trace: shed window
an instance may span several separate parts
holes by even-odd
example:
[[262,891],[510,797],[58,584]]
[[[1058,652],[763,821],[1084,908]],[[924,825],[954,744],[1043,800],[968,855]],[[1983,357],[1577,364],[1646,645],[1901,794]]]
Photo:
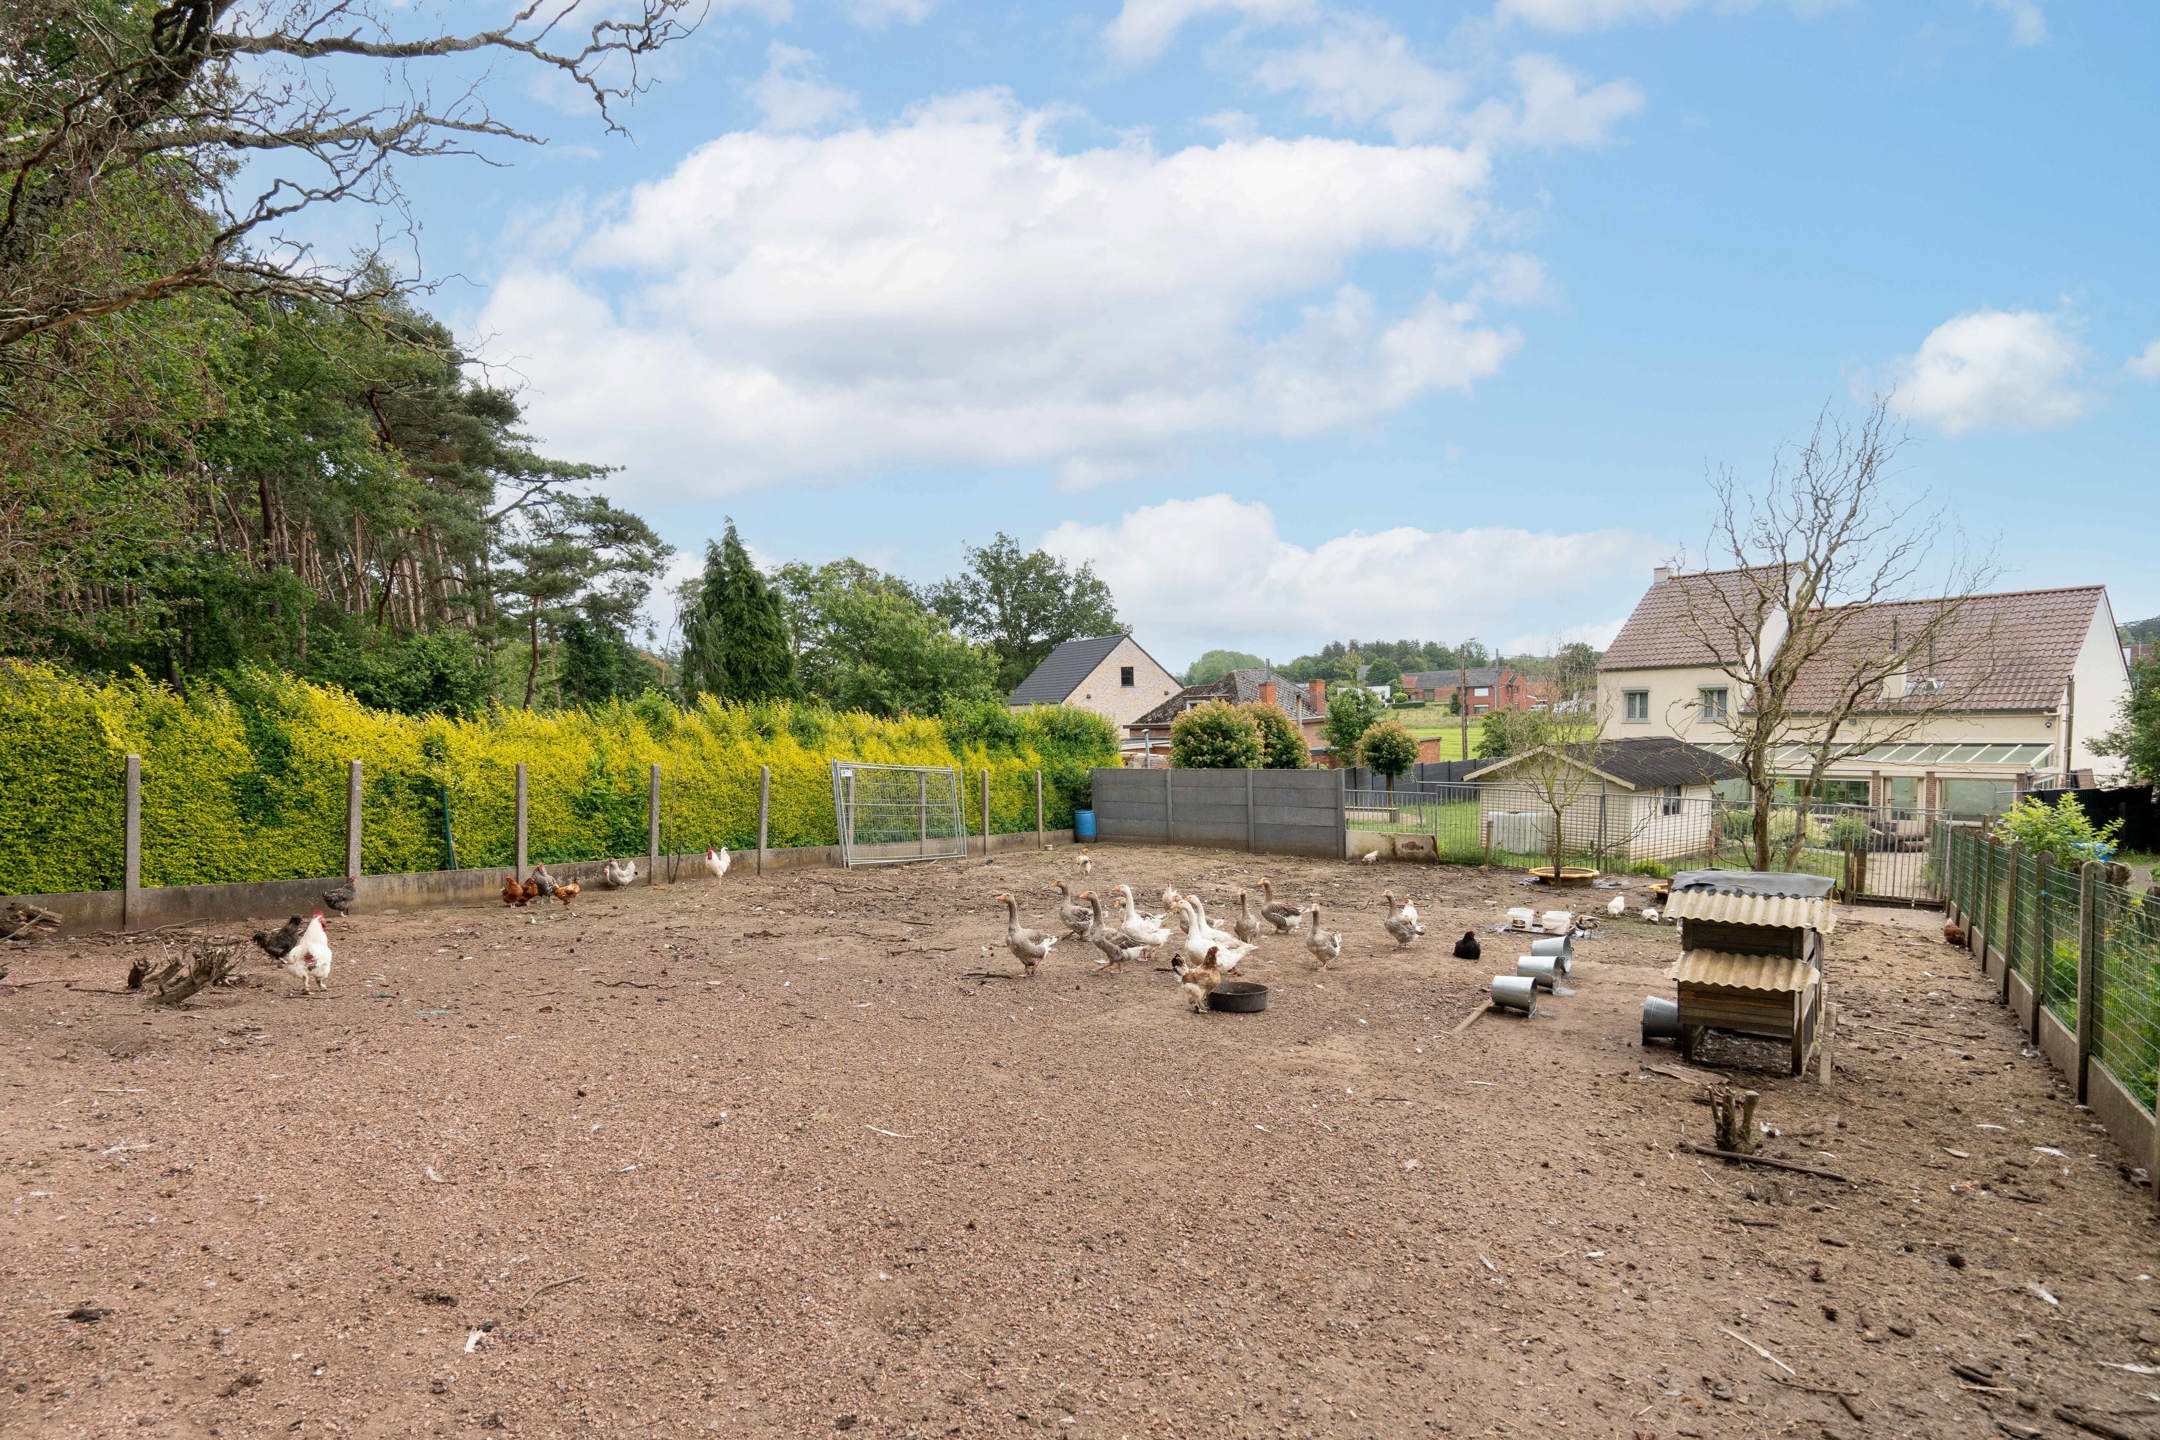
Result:
[[1666,816],[1678,816],[1682,811],[1682,788],[1678,786],[1666,786],[1661,791],[1661,815]]
[[1649,692],[1645,690],[1628,690],[1623,692],[1624,706],[1624,719],[1629,722],[1641,722],[1646,723],[1649,719]]
[[1120,685],[1128,688],[1135,686],[1135,669],[1131,666],[1125,666],[1120,668]]

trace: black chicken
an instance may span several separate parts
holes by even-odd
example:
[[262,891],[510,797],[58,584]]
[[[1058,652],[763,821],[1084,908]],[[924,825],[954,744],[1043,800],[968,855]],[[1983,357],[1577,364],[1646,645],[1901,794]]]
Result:
[[1453,954],[1456,958],[1475,960],[1481,957],[1481,947],[1473,931],[1466,931],[1462,937],[1453,947]]
[[295,915],[281,928],[274,932],[257,931],[252,936],[252,941],[274,960],[281,962],[298,944],[309,923],[304,917]]
[[343,883],[323,893],[321,897],[326,907],[334,911],[341,917],[346,916],[357,897],[357,877],[350,877]]

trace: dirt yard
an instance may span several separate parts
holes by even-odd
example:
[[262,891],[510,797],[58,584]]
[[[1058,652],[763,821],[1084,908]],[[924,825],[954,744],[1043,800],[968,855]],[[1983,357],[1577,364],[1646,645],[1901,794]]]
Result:
[[[1678,1060],[1637,1044],[1637,1009],[1676,950],[1671,928],[1612,921],[1580,946],[1573,985],[1537,1018],[1470,1017],[1520,947],[1487,932],[1483,963],[1450,958],[1454,937],[1534,898],[1501,872],[1325,864],[1201,851],[1100,847],[1092,885],[1174,883],[1218,902],[1264,874],[1350,932],[1338,967],[1316,975],[1296,940],[1269,940],[1243,968],[1276,987],[1264,1015],[1192,1014],[1166,972],[1101,973],[1062,946],[1030,982],[1002,948],[1001,889],[1047,929],[1071,849],[900,870],[806,871],[584,897],[575,915],[484,909],[357,915],[340,926],[327,998],[254,958],[245,984],[163,1011],[120,988],[137,947],[112,939],[15,947],[0,995],[0,1435],[814,1435],[1163,1437],[2160,1435],[2160,1234],[2122,1159],[1924,915],[1845,913],[1830,950],[1843,1023],[1832,1086],[1758,1073],[1766,1153],[1837,1172],[1844,1182],[1725,1165],[1675,1148],[1712,1138],[1699,1084],[1644,1069]],[[1403,955],[1381,933],[1380,890],[1410,888],[1431,932]]]

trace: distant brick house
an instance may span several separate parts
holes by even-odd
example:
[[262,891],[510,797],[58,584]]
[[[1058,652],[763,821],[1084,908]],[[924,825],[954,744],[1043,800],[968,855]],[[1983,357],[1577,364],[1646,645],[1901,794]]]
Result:
[[1126,766],[1167,767],[1173,725],[1179,714],[1213,700],[1236,704],[1271,703],[1282,709],[1299,728],[1316,763],[1327,763],[1322,730],[1328,713],[1324,682],[1317,680],[1301,685],[1276,672],[1258,668],[1232,669],[1219,680],[1205,685],[1189,686],[1127,725],[1127,738],[1123,743]]
[[1527,711],[1552,702],[1553,688],[1550,683],[1523,676],[1505,664],[1444,670],[1405,673],[1399,682],[1413,699],[1442,704],[1459,695],[1463,697],[1463,709],[1474,718],[1495,710]]

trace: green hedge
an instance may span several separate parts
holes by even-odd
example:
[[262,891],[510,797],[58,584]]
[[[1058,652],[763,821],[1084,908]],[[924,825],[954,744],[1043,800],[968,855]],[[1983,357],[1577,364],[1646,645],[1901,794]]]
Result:
[[445,801],[461,867],[506,866],[515,858],[515,765],[527,764],[531,855],[546,862],[644,854],[649,766],[662,767],[663,847],[675,851],[755,844],[758,767],[772,767],[770,843],[779,848],[836,841],[829,766],[832,759],[963,767],[968,828],[980,831],[979,773],[991,772],[993,829],[1006,834],[1034,827],[1034,770],[1045,770],[1046,825],[1069,828],[1074,807],[1087,804],[1091,767],[1117,764],[1115,732],[1097,716],[1051,707],[983,727],[919,717],[888,720],[782,702],[679,710],[660,697],[554,714],[497,709],[467,720],[372,711],[341,690],[253,670],[184,696],[141,677],[88,681],[48,666],[0,661],[0,894],[116,889],[122,881],[122,778],[126,753],[142,756],[144,884],[179,885],[338,875],[343,870],[347,761],[363,761],[364,870],[372,874],[445,868]]

